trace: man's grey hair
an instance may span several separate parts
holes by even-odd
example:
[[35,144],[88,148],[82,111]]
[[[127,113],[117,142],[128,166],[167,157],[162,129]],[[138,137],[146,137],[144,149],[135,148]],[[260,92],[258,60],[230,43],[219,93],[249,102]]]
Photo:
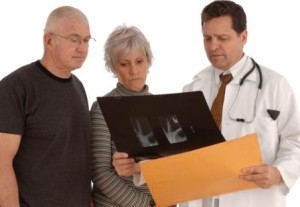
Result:
[[80,22],[88,24],[88,20],[86,16],[83,12],[76,8],[69,6],[63,6],[55,9],[49,14],[45,27],[44,32],[49,33],[55,33],[58,28],[64,20],[68,19],[74,19],[74,21]]

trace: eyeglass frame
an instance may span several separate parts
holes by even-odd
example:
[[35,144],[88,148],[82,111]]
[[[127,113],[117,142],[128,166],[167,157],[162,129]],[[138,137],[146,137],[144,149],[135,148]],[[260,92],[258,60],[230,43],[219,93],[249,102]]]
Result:
[[[87,45],[89,45],[90,40],[92,40],[96,41],[96,39],[92,37],[82,38],[81,36],[74,34],[68,36],[64,36],[56,33],[51,32],[48,34],[57,36],[66,40],[69,40],[71,44],[73,44],[77,46],[79,46],[83,43],[82,42]],[[73,38],[75,39],[72,39]]]

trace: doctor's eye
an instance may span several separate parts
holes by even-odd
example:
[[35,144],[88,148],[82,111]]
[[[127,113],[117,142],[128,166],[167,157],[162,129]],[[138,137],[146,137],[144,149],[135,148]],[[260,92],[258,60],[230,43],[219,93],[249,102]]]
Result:
[[203,39],[205,41],[210,41],[212,38],[209,36],[204,36]]
[[218,37],[219,42],[220,41],[225,41],[229,39],[230,39],[230,37],[226,35],[222,36],[224,35]]

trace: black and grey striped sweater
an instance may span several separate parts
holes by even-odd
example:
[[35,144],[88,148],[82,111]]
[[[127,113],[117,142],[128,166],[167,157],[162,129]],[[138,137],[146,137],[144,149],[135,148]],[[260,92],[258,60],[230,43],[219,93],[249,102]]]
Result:
[[[101,111],[97,102],[95,101],[92,106],[91,110],[92,130],[91,144],[92,160],[92,169],[93,191],[96,207],[148,207],[152,198],[146,185],[136,186],[133,183],[133,177],[121,177],[116,173],[112,164],[112,155],[116,150],[115,146],[112,140],[107,126]],[[147,95],[151,95],[147,85],[142,92],[137,93],[128,90],[118,83],[115,89],[114,89],[105,96],[126,96]]]

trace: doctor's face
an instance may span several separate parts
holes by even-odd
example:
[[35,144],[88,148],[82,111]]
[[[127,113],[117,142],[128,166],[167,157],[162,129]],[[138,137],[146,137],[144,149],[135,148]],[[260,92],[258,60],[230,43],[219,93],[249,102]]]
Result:
[[247,40],[247,32],[246,30],[239,34],[232,28],[232,22],[231,17],[227,16],[223,16],[221,17],[214,18],[204,23],[202,29],[204,41],[204,45],[207,56],[212,65],[217,68],[226,71],[241,59],[243,55],[243,47]]

